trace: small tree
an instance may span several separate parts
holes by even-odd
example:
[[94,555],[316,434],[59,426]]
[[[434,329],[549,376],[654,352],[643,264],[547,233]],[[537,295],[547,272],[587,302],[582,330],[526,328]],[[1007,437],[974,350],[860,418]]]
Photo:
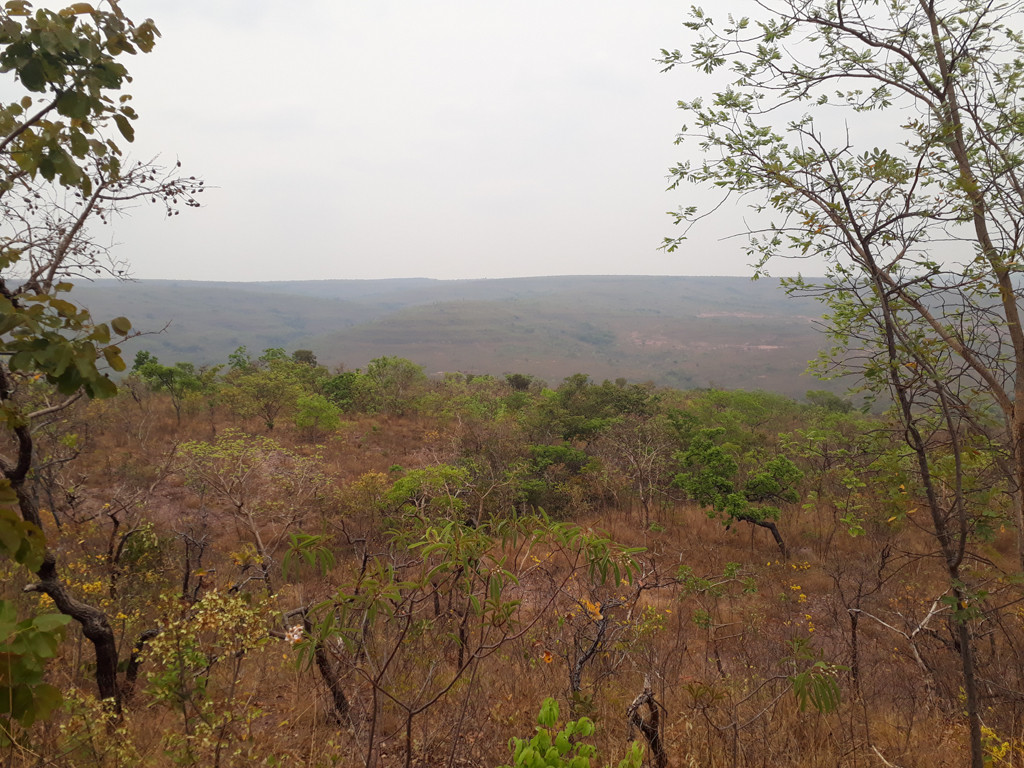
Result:
[[468,469],[445,464],[439,464],[411,471],[392,485],[385,498],[392,510],[413,509],[418,515],[461,520],[466,515],[467,503],[461,496],[468,490],[470,482],[470,473]]
[[419,389],[426,384],[427,379],[422,367],[404,358],[392,357],[381,357],[371,361],[359,380],[361,390],[360,395],[365,409],[372,412],[382,412],[394,415],[404,415],[412,406]]
[[228,405],[240,416],[255,416],[261,418],[268,431],[272,431],[279,417],[294,407],[302,392],[301,386],[290,368],[291,364],[288,360],[271,362],[266,368],[252,368],[233,372],[227,379],[227,386],[224,393]]
[[341,371],[332,376],[325,378],[321,384],[321,391],[330,401],[344,411],[352,409],[356,402],[358,396],[360,373],[356,371]]
[[294,350],[292,355],[293,362],[316,368],[319,365],[315,354],[312,350],[305,349]]
[[[559,706],[553,698],[546,698],[540,711],[535,735],[530,739],[513,737],[510,743],[512,754],[512,763],[501,768],[591,768],[591,759],[596,756],[596,748],[583,741],[593,735],[595,726],[587,716],[568,722],[561,730],[556,727],[559,717]],[[643,747],[635,741],[630,744],[629,754],[618,763],[618,768],[641,768],[643,761]]]
[[720,516],[727,529],[736,521],[743,521],[770,530],[784,557],[788,555],[786,545],[775,523],[781,514],[778,504],[783,502],[794,503],[800,499],[795,489],[804,475],[787,457],[777,456],[768,460],[754,470],[741,486],[735,481],[741,467],[725,447],[718,444],[715,439],[723,434],[723,428],[698,430],[685,451],[676,454],[683,471],[676,475],[674,483],[681,488],[695,501],[708,509],[710,517]]
[[668,499],[672,475],[670,471],[674,443],[671,432],[664,419],[627,416],[611,427],[595,444],[595,449],[606,464],[615,468],[624,479],[643,510],[645,525],[650,526],[652,509],[656,499]]
[[514,391],[521,392],[527,392],[534,380],[533,376],[529,374],[517,373],[510,373],[505,375],[506,382]]
[[[558,599],[578,579],[616,586],[632,581],[637,565],[632,556],[640,550],[621,548],[604,537],[578,527],[532,516],[467,525],[456,519],[408,513],[393,518],[387,545],[363,549],[361,567],[328,598],[311,607],[299,656],[307,665],[315,662],[333,690],[338,715],[347,712],[347,697],[337,695],[342,670],[349,670],[350,685],[370,689],[360,697],[366,703],[366,727],[355,732],[364,743],[366,764],[376,763],[386,722],[403,722],[404,766],[414,765],[418,719],[445,699],[462,695],[466,703],[474,700],[477,668],[482,660],[509,652],[514,643],[530,636]],[[454,765],[463,726],[461,717],[455,722],[448,762]],[[532,606],[524,611],[522,580],[531,576]],[[535,548],[546,555],[544,561],[530,557]],[[366,538],[358,538],[360,548],[368,545]],[[320,663],[326,653],[330,664]]]
[[221,502],[250,537],[250,545],[255,548],[257,572],[270,586],[273,558],[292,527],[298,525],[325,495],[329,484],[316,458],[303,457],[286,450],[269,437],[248,435],[229,428],[212,442],[194,441],[182,444],[178,450],[178,467],[190,487],[200,496]]
[[557,435],[566,441],[579,441],[590,443],[624,416],[644,416],[652,414],[658,398],[646,388],[638,385],[620,387],[607,380],[600,385],[594,384],[586,374],[579,373],[566,377],[556,390],[546,390],[536,415],[536,430],[539,435]]
[[249,354],[246,346],[242,345],[235,349],[228,357],[228,366],[231,371],[245,371],[254,365],[253,360]]
[[854,407],[852,402],[848,399],[843,398],[836,394],[825,390],[809,390],[806,394],[807,401],[813,406],[828,411],[838,413],[848,413],[852,411]]
[[321,435],[338,429],[341,423],[340,415],[341,409],[325,397],[317,394],[301,395],[297,400],[294,419],[296,427],[304,431],[310,441],[316,441]]
[[138,375],[155,391],[163,391],[168,393],[175,411],[177,421],[180,426],[182,405],[189,395],[202,390],[204,384],[203,380],[193,364],[188,362],[179,362],[172,366],[167,366],[160,363],[157,357],[147,351],[143,350],[137,353],[131,373]]

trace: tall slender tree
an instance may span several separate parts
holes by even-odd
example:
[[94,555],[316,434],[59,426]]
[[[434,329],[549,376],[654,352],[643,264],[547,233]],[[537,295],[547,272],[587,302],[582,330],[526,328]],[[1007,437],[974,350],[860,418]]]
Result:
[[[124,317],[100,324],[68,298],[73,279],[85,274],[121,274],[124,270],[90,232],[90,223],[103,222],[125,205],[147,200],[162,201],[170,215],[181,205],[194,206],[203,182],[149,164],[126,160],[121,144],[133,141],[135,113],[123,88],[131,79],[122,61],[125,56],[151,50],[159,33],[150,19],[136,24],[113,2],[96,5],[77,3],[63,10],[34,9],[28,1],[15,0],[0,7],[0,71],[19,84],[25,95],[0,105],[0,419],[7,433],[0,455],[0,483],[10,495],[10,508],[21,520],[0,515],[0,531],[6,539],[13,529],[39,533],[43,521],[29,486],[35,458],[34,426],[83,397],[106,397],[117,391],[103,367],[122,372],[126,367],[114,339],[130,335],[131,325]],[[105,612],[75,597],[59,577],[55,552],[45,549],[39,559],[29,559],[39,578],[25,589],[48,595],[60,611],[76,620],[96,650],[96,676],[100,697],[117,701],[117,646]],[[23,388],[42,379],[53,388],[44,407],[28,407]]]
[[[978,479],[987,462],[999,467],[1017,531],[1018,566],[1024,568],[1024,354],[1019,278],[1024,240],[1024,120],[1020,94],[1024,69],[1023,4],[993,0],[756,0],[762,19],[729,18],[723,26],[697,8],[687,25],[697,37],[687,52],[663,50],[665,69],[688,63],[707,73],[729,73],[729,83],[711,98],[679,102],[693,124],[681,131],[679,142],[697,139],[703,159],[674,167],[674,183],[710,184],[749,199],[761,223],[749,228],[749,252],[761,274],[775,257],[818,258],[827,266],[825,282],[790,280],[791,290],[818,293],[830,307],[827,318],[841,368],[857,370],[869,389],[891,398],[914,462],[961,619],[957,628],[971,736],[972,766],[982,766],[980,722],[967,604],[971,591],[963,567],[971,536],[990,509],[991,495]],[[676,215],[680,223],[693,224],[704,212],[684,207]],[[669,251],[679,246],[684,237],[666,240]]]

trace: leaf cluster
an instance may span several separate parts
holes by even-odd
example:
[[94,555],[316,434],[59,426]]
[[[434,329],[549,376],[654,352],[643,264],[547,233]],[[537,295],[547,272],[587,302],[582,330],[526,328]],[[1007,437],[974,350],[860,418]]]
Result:
[[[513,737],[509,744],[512,755],[512,763],[499,768],[591,768],[591,761],[596,755],[596,747],[584,741],[594,734],[595,725],[589,718],[583,717],[567,723],[560,729],[556,728],[560,710],[556,701],[549,697],[543,702],[537,718],[539,723],[534,736],[528,739]],[[629,754],[618,763],[618,768],[640,768],[643,760],[643,748],[637,741],[630,744]]]

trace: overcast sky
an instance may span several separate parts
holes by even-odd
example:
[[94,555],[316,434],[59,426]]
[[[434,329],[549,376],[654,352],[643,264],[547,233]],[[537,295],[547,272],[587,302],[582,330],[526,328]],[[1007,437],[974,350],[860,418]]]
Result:
[[117,226],[118,255],[130,261],[135,277],[234,280],[413,277],[468,278],[563,274],[750,274],[741,239],[721,240],[739,226],[734,214],[704,226],[681,253],[658,252],[662,238],[676,232],[666,211],[701,199],[698,191],[666,193],[667,169],[684,155],[672,142],[682,118],[674,103],[708,88],[691,69],[662,74],[654,60],[660,49],[686,46],[686,3],[664,0],[557,0],[299,0],[288,2],[257,0],[122,0],[122,7],[138,21],[150,15],[164,34],[153,54],[129,59],[136,107],[141,116],[133,153],[144,159],[156,154],[208,180],[205,207],[165,221],[157,211],[139,210]]

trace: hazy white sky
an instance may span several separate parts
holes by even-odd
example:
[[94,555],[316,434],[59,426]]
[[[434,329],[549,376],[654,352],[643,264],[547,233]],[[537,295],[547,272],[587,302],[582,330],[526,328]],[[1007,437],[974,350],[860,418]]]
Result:
[[663,0],[430,0],[298,0],[290,2],[259,0],[122,0],[122,7],[137,20],[152,16],[164,35],[153,54],[130,59],[136,108],[141,115],[133,154],[143,159],[157,154],[208,180],[205,207],[165,221],[157,210],[140,210],[117,225],[118,255],[130,261],[135,277],[228,280],[404,277],[468,278],[558,274],[750,274],[741,239],[721,240],[739,225],[722,217],[698,231],[684,252],[669,255],[656,250],[662,238],[676,232],[666,211],[700,198],[699,192],[666,193],[667,169],[684,154],[672,143],[682,118],[674,103],[708,87],[689,69],[661,75],[654,60],[660,49],[686,46],[686,3]]

